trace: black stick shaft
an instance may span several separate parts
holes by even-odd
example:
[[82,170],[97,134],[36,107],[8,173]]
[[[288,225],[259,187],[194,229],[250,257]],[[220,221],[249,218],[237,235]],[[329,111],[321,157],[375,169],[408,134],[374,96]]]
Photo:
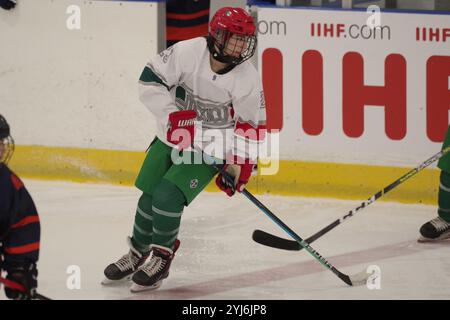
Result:
[[[343,281],[351,287],[352,283],[349,276],[341,272],[337,269],[322,256],[290,228],[255,197],[247,190],[245,188],[241,193],[244,195],[262,211],[290,236],[304,248],[317,260],[325,267],[330,270]],[[233,178],[231,178],[227,172],[226,172],[220,167],[214,164],[213,163],[213,167],[221,173],[224,178],[228,180],[231,185],[234,185]]]
[[[417,167],[411,170],[398,179],[387,186],[362,203],[356,208],[347,213],[346,215],[328,225],[307,239],[306,240],[307,243],[311,243],[327,233],[342,223],[355,215],[359,211],[363,209],[380,198],[385,194],[389,192],[433,163],[443,156],[450,152],[450,148],[449,146],[425,161]],[[283,247],[290,248],[297,243],[294,241],[283,239],[262,231],[258,230],[259,231],[256,237],[254,235],[254,240],[264,245],[273,246],[276,240],[279,244],[275,247],[281,248]],[[297,250],[301,250],[303,248],[299,246]]]
[[248,191],[245,188],[242,192],[247,198],[259,208],[271,219],[289,235],[299,244],[305,249],[324,266],[330,270],[348,285],[353,285],[349,277],[338,270],[304,240],[290,228],[257,199]]

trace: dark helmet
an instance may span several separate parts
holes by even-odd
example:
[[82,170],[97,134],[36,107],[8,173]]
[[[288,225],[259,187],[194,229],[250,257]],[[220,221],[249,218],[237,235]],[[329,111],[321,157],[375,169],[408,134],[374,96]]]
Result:
[[7,164],[12,155],[14,151],[14,141],[10,134],[10,128],[5,118],[1,115],[0,116],[0,164],[3,163]]
[[[216,60],[224,63],[237,65],[252,57],[256,48],[256,27],[253,18],[242,8],[225,7],[218,10],[213,17],[210,23],[210,29],[208,37],[208,47],[210,52]],[[233,42],[229,42],[233,35],[237,36]],[[229,46],[227,50],[227,45]]]

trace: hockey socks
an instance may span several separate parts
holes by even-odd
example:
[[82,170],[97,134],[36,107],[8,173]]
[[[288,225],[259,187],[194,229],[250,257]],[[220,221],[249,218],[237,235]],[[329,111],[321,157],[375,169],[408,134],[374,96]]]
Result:
[[445,171],[441,171],[440,180],[438,203],[439,206],[438,213],[441,218],[450,223],[450,173],[449,173]]
[[155,189],[153,193],[152,211],[153,213],[153,245],[169,248],[173,248],[175,241],[176,241],[180,225],[181,218],[186,200],[184,195],[176,185],[163,178],[159,185]]
[[139,251],[144,253],[149,251],[149,247],[153,244],[159,246],[167,248],[172,248],[177,238],[183,209],[186,202],[184,195],[177,186],[167,180],[163,179],[153,191],[153,196],[143,193],[138,202],[133,230],[133,234],[132,243]]
[[150,250],[149,247],[152,242],[153,228],[153,213],[151,209],[152,207],[152,196],[144,192],[139,199],[136,211],[134,224],[133,231],[132,244],[138,251],[143,252],[147,252]]

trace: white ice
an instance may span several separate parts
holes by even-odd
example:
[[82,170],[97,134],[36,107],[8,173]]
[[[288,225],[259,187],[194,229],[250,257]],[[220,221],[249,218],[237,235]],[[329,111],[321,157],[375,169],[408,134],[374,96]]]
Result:
[[[418,230],[424,222],[436,216],[436,206],[407,205],[377,201],[349,220],[315,242],[311,245],[344,273],[355,274],[374,264],[381,269],[380,288],[371,290],[365,286],[349,287],[321,265],[306,251],[284,251],[265,247],[254,242],[251,238],[254,229],[260,229],[288,238],[282,230],[241,194],[231,199],[221,193],[202,193],[183,213],[180,235],[181,246],[173,262],[169,277],[157,291],[134,294],[129,292],[129,283],[107,287],[101,285],[104,267],[128,251],[125,239],[131,232],[139,191],[133,187],[24,180],[40,212],[42,232],[39,271],[39,292],[54,299],[259,299],[448,299],[450,295],[450,242],[438,244],[417,244]],[[273,196],[256,196],[281,219],[301,236],[305,238],[348,212],[362,201],[353,201]],[[67,273],[69,266],[78,266],[80,271],[81,289],[69,289],[73,273]],[[1,289],[0,300],[5,298]]]

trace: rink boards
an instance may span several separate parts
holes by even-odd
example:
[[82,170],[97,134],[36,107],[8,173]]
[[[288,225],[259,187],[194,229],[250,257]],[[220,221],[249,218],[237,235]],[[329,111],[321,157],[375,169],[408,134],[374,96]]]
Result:
[[[439,151],[448,117],[447,100],[449,85],[448,15],[401,13],[382,13],[380,34],[363,27],[371,16],[363,11],[302,10],[264,7],[258,9],[258,27],[259,35],[258,66],[263,79],[267,105],[269,129],[280,129],[280,169],[276,175],[261,175],[253,178],[248,188],[257,193],[362,199],[367,198],[429,157]],[[161,30],[158,22],[160,3],[140,1],[39,1],[23,0],[15,12],[1,12],[1,37],[8,45],[0,55],[8,67],[2,70],[0,81],[1,110],[9,121],[18,147],[11,163],[13,169],[25,177],[132,185],[144,157],[144,152],[156,131],[152,117],[139,101],[137,95],[137,79],[148,58],[158,52]],[[436,204],[439,170],[429,168],[387,195],[386,199],[404,202]],[[75,11],[73,5],[80,7],[81,27],[76,29]],[[54,19],[45,18],[50,11]],[[217,190],[213,185],[208,190]]]
[[[252,178],[248,186],[250,191],[260,194],[266,194],[297,196],[328,197],[347,199],[366,199],[410,170],[410,168],[352,164],[346,164],[280,160],[278,175],[259,175]],[[12,162],[12,167],[21,173],[24,177],[42,179],[61,180],[68,180],[81,182],[108,183],[126,185],[133,185],[145,156],[144,152],[109,150],[32,146],[19,146]],[[436,204],[439,170],[428,169],[415,176],[381,199],[406,203]],[[207,191],[218,191],[216,184],[212,183],[207,187]]]

